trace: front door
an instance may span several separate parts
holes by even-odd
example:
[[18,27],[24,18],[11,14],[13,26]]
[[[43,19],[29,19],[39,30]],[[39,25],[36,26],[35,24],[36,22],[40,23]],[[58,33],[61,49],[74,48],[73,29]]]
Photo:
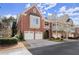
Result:
[[47,29],[44,33],[43,37],[45,38],[43,39],[48,39],[49,37],[49,31]]

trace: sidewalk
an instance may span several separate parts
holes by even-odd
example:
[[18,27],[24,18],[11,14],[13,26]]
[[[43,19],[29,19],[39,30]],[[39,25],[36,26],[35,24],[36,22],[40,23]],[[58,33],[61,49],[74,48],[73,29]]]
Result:
[[3,49],[0,49],[0,55],[32,55],[25,47],[22,42],[19,42],[18,45],[11,47]]

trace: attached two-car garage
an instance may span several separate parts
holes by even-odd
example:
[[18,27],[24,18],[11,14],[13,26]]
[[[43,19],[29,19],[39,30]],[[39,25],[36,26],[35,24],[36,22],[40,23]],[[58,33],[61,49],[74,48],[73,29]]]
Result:
[[35,31],[25,31],[24,34],[24,39],[26,40],[30,40],[39,39],[43,39],[43,33],[38,31],[33,32]]

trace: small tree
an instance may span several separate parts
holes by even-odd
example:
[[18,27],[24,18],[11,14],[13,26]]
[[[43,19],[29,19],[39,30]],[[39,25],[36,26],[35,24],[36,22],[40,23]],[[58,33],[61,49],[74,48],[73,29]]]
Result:
[[23,33],[20,32],[19,39],[20,41],[24,41],[24,38]]
[[16,22],[13,22],[12,27],[12,37],[14,37],[17,33],[17,27]]

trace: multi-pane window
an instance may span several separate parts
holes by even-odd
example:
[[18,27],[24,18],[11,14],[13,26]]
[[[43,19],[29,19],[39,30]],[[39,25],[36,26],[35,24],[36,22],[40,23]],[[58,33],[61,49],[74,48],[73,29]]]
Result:
[[40,28],[40,17],[39,16],[31,15],[30,16],[30,28]]
[[36,19],[36,24],[38,24],[38,19]]

